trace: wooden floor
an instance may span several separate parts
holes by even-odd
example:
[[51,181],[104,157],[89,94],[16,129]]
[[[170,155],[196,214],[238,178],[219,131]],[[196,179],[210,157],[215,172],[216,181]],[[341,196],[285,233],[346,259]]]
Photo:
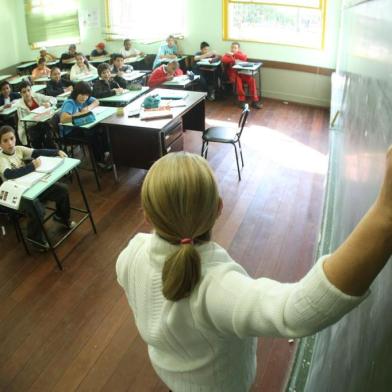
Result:
[[[35,254],[27,258],[21,245],[17,243],[12,227],[7,227],[7,235],[0,237],[0,391],[19,391],[164,391],[168,390],[154,373],[148,359],[146,347],[137,332],[124,295],[116,282],[115,271],[116,257],[135,233],[150,230],[143,219],[139,201],[139,192],[145,171],[121,168],[119,184],[115,184],[110,172],[103,175],[103,190],[97,193],[91,172],[83,172],[82,176],[99,234],[94,235],[87,221],[59,250],[64,258],[64,271],[60,272],[49,255]],[[224,211],[214,230],[214,239],[228,249],[233,258],[243,265],[253,277],[265,276],[287,282],[296,281],[304,275],[311,265],[316,242],[320,217],[327,160],[328,134],[328,114],[326,110],[266,100],[263,110],[252,111],[243,138],[245,161],[242,181],[238,183],[234,155],[231,146],[210,146],[209,160],[216,174],[224,202]],[[287,376],[295,346],[284,339],[260,339],[257,377],[253,391],[282,391]],[[207,121],[208,125],[235,124],[241,111],[227,101],[207,103]],[[185,135],[185,147],[187,151],[200,152],[200,133],[188,131]],[[74,181],[70,186],[74,204],[80,204],[81,200]],[[52,230],[60,229],[52,224]]]

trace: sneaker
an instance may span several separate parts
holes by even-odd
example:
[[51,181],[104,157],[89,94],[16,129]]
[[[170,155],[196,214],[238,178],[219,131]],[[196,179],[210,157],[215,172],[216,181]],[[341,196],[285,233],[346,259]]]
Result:
[[107,152],[104,152],[104,157],[103,162],[106,163],[110,160],[111,156],[109,151],[105,151]]
[[253,103],[252,101],[251,107],[255,109],[260,109],[264,106],[263,105],[261,102],[255,101]]
[[69,230],[75,227],[76,226],[76,222],[70,220],[66,221],[62,218],[56,215],[53,215],[53,220],[54,220],[59,223],[60,223],[65,226]]
[[215,97],[211,94],[212,95],[207,95],[206,99],[209,101],[214,101],[215,99]]

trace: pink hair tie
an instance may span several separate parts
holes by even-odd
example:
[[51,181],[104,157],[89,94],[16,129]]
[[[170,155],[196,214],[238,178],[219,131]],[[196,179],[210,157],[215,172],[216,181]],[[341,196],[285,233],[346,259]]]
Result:
[[184,238],[180,240],[180,244],[182,245],[185,244],[193,244],[193,239],[189,238]]

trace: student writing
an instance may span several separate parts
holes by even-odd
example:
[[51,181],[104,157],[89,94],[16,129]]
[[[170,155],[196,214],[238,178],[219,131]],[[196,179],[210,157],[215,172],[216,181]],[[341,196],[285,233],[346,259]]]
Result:
[[168,64],[164,64],[155,69],[152,73],[148,81],[148,86],[152,88],[157,86],[167,81],[172,80],[175,76],[179,76],[184,75],[182,71],[179,67],[179,63],[175,60],[171,60]]
[[[42,149],[34,149],[22,146],[15,146],[15,130],[11,127],[7,125],[0,128],[0,174],[3,181],[19,178],[36,170],[40,166],[41,162],[38,156],[59,156],[63,158],[67,156],[63,151]],[[40,224],[36,218],[35,211],[37,211],[42,222],[45,214],[45,208],[42,203],[48,200],[56,203],[56,211],[53,219],[70,229],[75,226],[75,222],[70,220],[70,207],[68,190],[65,184],[60,183],[56,183],[40,195],[38,200],[35,201],[35,209],[32,201],[26,199],[22,199],[20,208],[26,213],[29,219],[27,226],[27,237],[47,248],[49,246],[42,232]]]
[[69,80],[62,78],[60,69],[58,67],[54,67],[51,69],[50,80],[46,86],[46,94],[50,96],[56,97],[61,94],[65,92],[71,92],[73,88],[73,83]]
[[97,75],[97,69],[92,65],[87,60],[82,53],[77,53],[75,56],[76,63],[72,66],[70,73],[70,80],[73,81],[77,81],[82,78],[88,76],[92,76]]
[[312,334],[336,321],[366,298],[369,286],[392,254],[392,145],[387,156],[385,179],[378,197],[369,211],[342,245],[332,254],[321,258],[309,272],[298,283],[282,283],[266,278],[252,279],[241,266],[232,259],[227,251],[211,240],[211,231],[222,210],[223,206],[213,174],[206,161],[199,156],[187,153],[170,153],[155,163],[147,174],[142,187],[141,202],[145,216],[154,228],[153,234],[137,234],[119,256],[116,267],[118,281],[124,290],[141,336],[148,346],[149,357],[156,372],[172,391],[248,392],[256,374],[257,336],[286,337],[300,337]]

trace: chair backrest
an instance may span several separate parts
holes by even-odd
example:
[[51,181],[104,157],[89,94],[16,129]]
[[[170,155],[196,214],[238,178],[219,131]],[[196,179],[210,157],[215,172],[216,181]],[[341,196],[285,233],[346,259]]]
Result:
[[48,122],[49,125],[51,129],[53,136],[56,141],[57,142],[61,141],[60,131],[59,127],[60,121],[60,112],[56,112]]
[[237,134],[238,140],[241,136],[244,128],[250,111],[249,109],[249,105],[247,104],[245,104],[239,120],[238,126],[238,130]]

